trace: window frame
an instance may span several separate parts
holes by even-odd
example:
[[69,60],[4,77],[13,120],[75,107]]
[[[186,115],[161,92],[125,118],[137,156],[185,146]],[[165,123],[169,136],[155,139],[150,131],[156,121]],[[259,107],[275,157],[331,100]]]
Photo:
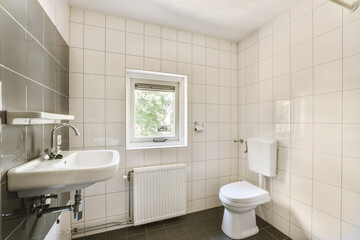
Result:
[[[126,72],[126,149],[147,149],[158,148],[181,147],[187,147],[187,76],[183,75],[166,73],[129,69],[127,69]],[[156,84],[157,81],[159,85],[164,85],[175,86],[175,137],[167,138],[168,140],[164,142],[153,142],[152,139],[161,139],[167,137],[152,137],[136,138],[134,129],[135,121],[135,83],[140,83],[151,83]]]

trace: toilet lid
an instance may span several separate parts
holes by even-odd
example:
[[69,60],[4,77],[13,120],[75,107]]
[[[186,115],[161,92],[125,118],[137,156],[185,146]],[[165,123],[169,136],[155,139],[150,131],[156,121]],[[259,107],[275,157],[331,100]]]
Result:
[[232,202],[249,202],[261,200],[269,197],[269,193],[266,191],[246,181],[238,181],[240,182],[236,182],[224,185],[220,190],[220,194],[227,199]]

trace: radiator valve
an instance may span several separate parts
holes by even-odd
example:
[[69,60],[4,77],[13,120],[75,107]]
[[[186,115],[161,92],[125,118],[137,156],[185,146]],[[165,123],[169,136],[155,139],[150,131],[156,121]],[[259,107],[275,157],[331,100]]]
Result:
[[123,176],[123,179],[126,180],[131,181],[131,178],[133,171],[134,170],[130,171],[129,170],[128,174]]

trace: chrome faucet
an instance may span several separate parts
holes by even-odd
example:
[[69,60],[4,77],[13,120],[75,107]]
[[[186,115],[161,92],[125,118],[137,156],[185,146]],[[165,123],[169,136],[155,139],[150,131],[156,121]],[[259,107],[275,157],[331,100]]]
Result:
[[57,130],[64,127],[68,127],[74,130],[76,136],[79,136],[80,134],[79,130],[77,128],[70,124],[66,123],[62,123],[62,124],[56,126],[52,129],[51,136],[51,147],[45,150],[45,152],[49,157],[51,159],[60,159],[63,157],[60,153],[59,155],[60,148],[56,143],[56,138],[55,140],[56,135],[55,134]]

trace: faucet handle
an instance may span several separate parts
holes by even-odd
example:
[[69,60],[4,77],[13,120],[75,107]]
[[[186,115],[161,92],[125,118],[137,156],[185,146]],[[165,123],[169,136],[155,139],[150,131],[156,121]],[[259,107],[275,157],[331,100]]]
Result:
[[44,150],[45,155],[50,155],[51,153],[51,148],[48,148]]
[[45,153],[43,158],[45,159],[43,160],[48,160],[52,158],[53,154],[52,149],[50,148],[48,148],[44,150],[44,154]]
[[56,146],[56,152],[57,154],[62,152],[60,148],[60,146]]
[[58,153],[60,150],[60,146],[56,146],[54,150],[55,150],[55,153]]

